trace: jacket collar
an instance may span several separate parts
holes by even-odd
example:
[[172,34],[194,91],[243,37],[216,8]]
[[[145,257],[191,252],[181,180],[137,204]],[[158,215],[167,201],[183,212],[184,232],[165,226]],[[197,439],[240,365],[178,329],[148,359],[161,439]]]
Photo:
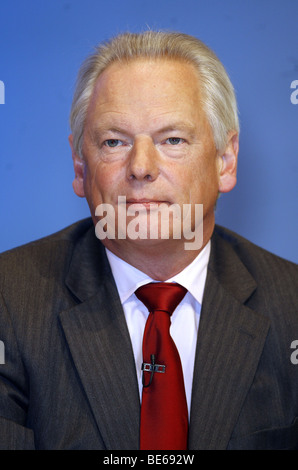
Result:
[[102,244],[95,236],[93,224],[86,233],[76,244],[72,254],[69,270],[66,279],[67,286],[78,301],[77,305],[70,309],[60,313],[60,321],[75,365],[88,399],[102,439],[107,449],[137,449],[139,444],[139,415],[140,409],[139,394],[133,353],[126,323],[119,297]]
[[257,288],[256,282],[243,263],[235,249],[237,241],[225,231],[216,230],[212,238],[212,247],[205,288],[198,335],[193,384],[189,445],[189,449],[226,449],[230,439],[242,406],[253,380],[259,362],[270,325],[269,319],[260,312],[256,312],[245,305],[253,295]]

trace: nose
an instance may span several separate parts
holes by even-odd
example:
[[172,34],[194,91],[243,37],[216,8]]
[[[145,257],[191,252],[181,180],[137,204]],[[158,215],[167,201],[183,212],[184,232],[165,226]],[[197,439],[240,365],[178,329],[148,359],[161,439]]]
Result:
[[129,180],[146,181],[154,181],[157,177],[159,173],[159,161],[158,152],[153,142],[150,137],[142,136],[143,137],[136,138],[133,146],[130,152],[129,161],[127,171],[127,175]]

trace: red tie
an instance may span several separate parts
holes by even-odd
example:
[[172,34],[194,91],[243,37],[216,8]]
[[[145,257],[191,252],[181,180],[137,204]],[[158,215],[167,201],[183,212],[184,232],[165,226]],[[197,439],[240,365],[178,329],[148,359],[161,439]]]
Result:
[[151,283],[141,287],[135,292],[137,297],[144,303],[150,313],[145,326],[143,341],[143,384],[140,435],[140,449],[147,450],[187,450],[188,423],[188,415],[183,376],[182,368],[179,353],[169,331],[171,322],[170,317],[177,306],[187,292],[185,288],[175,283]]

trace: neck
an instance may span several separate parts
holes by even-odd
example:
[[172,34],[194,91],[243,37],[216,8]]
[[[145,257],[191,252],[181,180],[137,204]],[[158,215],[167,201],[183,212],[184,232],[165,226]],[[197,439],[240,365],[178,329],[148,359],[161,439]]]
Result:
[[190,264],[194,260],[207,244],[213,232],[214,224],[208,230],[204,230],[202,245],[198,248],[193,250],[185,250],[184,244],[181,240],[145,241],[133,241],[123,240],[119,241],[115,240],[104,240],[104,245],[113,253],[117,256],[155,280],[160,281],[164,281],[172,277],[180,272]]

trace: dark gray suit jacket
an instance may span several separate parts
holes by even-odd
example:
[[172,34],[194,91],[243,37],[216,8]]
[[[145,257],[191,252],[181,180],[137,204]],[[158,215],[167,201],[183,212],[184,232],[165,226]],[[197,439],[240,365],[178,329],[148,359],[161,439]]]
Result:
[[[5,344],[5,364],[0,365],[0,449],[138,449],[140,403],[133,355],[130,339],[118,294],[103,247],[96,238],[91,220],[87,219],[49,237],[0,255],[0,340]],[[298,365],[291,363],[291,343],[298,338],[298,267],[261,249],[244,239],[217,226],[214,231],[198,336],[193,386],[189,441],[189,449],[298,449]]]

